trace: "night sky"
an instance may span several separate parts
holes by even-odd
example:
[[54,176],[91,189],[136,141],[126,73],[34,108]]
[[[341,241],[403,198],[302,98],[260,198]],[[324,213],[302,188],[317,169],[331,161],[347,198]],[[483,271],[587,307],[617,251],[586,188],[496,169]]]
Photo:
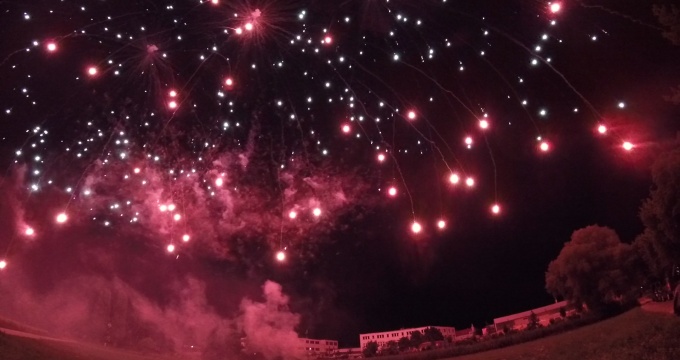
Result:
[[293,328],[299,336],[338,339],[342,347],[358,346],[358,333],[428,325],[467,327],[492,323],[494,318],[548,304],[554,300],[544,289],[544,272],[574,230],[593,224],[611,227],[628,243],[643,230],[636,213],[651,185],[649,165],[680,130],[680,108],[665,99],[680,82],[680,48],[665,38],[649,3],[644,1],[563,1],[557,10],[545,1],[379,0],[311,1],[0,1],[0,271],[0,314],[59,333],[98,342],[111,333],[104,325],[162,335],[176,344],[206,344],[210,329],[239,327],[252,338],[261,331],[258,311],[276,311],[282,343]]

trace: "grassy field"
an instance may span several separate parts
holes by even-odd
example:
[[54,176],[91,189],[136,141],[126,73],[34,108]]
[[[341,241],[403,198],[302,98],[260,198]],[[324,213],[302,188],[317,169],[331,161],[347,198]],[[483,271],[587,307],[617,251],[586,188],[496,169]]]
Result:
[[[680,360],[680,318],[671,315],[668,311],[656,312],[637,308],[618,316],[561,334],[505,348],[452,358],[458,360],[651,360]],[[4,360],[151,360],[191,359],[185,355],[170,357],[147,356],[83,343],[34,339],[11,336],[0,333],[0,358]],[[437,350],[422,353],[376,359],[405,359],[428,360],[443,357]]]
[[178,357],[163,357],[149,356],[108,348],[101,346],[72,342],[25,338],[7,335],[0,332],[0,359],[5,360],[129,360],[157,360],[186,359],[186,356]]
[[669,360],[680,359],[680,318],[667,314],[647,311],[637,308],[621,315],[576,330],[514,346],[471,355],[457,357],[453,359],[460,360],[598,360]]

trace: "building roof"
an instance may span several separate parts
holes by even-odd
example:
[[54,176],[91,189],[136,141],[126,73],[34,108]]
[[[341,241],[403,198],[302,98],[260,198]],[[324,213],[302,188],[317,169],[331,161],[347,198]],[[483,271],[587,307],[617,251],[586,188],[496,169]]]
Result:
[[529,316],[532,312],[538,315],[547,312],[557,310],[563,307],[567,307],[568,305],[567,301],[562,301],[553,304],[518,313],[494,319],[494,324],[496,324],[514,320],[524,318]]

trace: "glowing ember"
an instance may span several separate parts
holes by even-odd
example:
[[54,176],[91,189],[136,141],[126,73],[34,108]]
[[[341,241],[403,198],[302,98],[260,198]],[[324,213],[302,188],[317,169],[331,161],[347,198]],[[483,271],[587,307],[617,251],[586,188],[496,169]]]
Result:
[[[486,120],[480,120],[479,122],[479,126],[480,128],[485,130],[489,128],[489,122]],[[467,141],[466,142],[467,144]]]
[[175,250],[175,246],[171,244],[167,246],[167,250],[169,253],[173,253]]
[[295,219],[297,216],[297,212],[293,211],[290,211],[289,214],[289,218],[291,219]]
[[387,157],[383,154],[379,154],[377,158],[379,162],[384,162],[386,158]]
[[278,251],[276,255],[276,259],[280,262],[284,261],[286,257],[285,252],[283,251]]
[[470,177],[469,176],[466,180],[466,184],[468,187],[472,187],[475,185],[475,181],[474,178]]
[[176,109],[178,107],[178,103],[177,102],[173,100],[168,103],[168,107],[171,109]]
[[632,151],[634,147],[634,145],[630,142],[629,141],[625,141],[622,145],[623,149],[627,151]]
[[444,229],[446,226],[446,222],[443,220],[439,220],[437,223],[437,227],[440,229]]
[[422,230],[422,226],[416,221],[414,221],[411,226],[411,229],[413,233],[417,234],[421,232]]
[[159,209],[161,212],[166,212],[168,209],[167,205],[161,205],[160,204]]
[[253,29],[253,24],[249,22],[250,23],[246,23],[245,26],[244,26],[247,31],[252,31]]
[[313,214],[315,217],[319,217],[321,214],[321,209],[319,208],[314,208],[313,210]]
[[177,92],[175,90],[171,90],[169,93],[170,98],[171,97],[175,97],[177,96]]
[[61,213],[57,215],[56,219],[57,223],[65,223],[68,219],[68,217],[66,213]]
[[562,7],[560,3],[552,3],[550,6],[550,10],[552,13],[556,13],[560,12],[560,11]]
[[141,171],[141,169],[139,168],[135,168],[134,171],[135,174],[139,174]]
[[332,37],[330,36],[326,36],[323,41],[326,44],[331,44],[332,42]]
[[397,193],[397,189],[394,187],[390,187],[388,190],[388,194],[391,196],[396,196]]
[[181,219],[181,215],[179,214],[174,214],[173,219],[176,221],[180,221]]
[[35,233],[34,229],[30,227],[27,227],[25,231],[25,235],[29,236],[33,236]]
[[606,126],[604,125],[599,125],[597,131],[601,134],[605,134],[608,130]]
[[0,270],[5,269],[7,265],[7,262],[5,260],[1,260],[0,263]]
[[186,234],[184,234],[182,238],[182,239],[184,242],[188,242],[190,239],[190,235]]
[[227,78],[225,81],[225,85],[229,87],[230,87],[234,85],[234,82],[232,78]]
[[456,173],[452,173],[449,177],[449,182],[454,185],[459,183],[460,181],[460,176]]
[[53,52],[57,50],[57,45],[55,43],[51,42],[46,45],[46,48],[49,52]]
[[167,209],[172,212],[173,211],[177,208],[176,207],[174,204],[169,204],[171,205],[168,205]]
[[542,152],[546,152],[550,150],[550,146],[548,142],[544,141],[542,142],[541,142],[539,147]]
[[223,180],[222,178],[218,178],[215,180],[215,184],[218,188],[219,187],[223,186]]
[[350,132],[351,131],[351,127],[348,125],[346,124],[342,126],[342,129],[343,133],[347,133],[346,134]]
[[494,214],[499,214],[501,209],[499,205],[497,204],[493,204],[491,208],[491,212]]
[[409,111],[407,115],[408,119],[412,120],[416,119],[416,115],[415,111]]

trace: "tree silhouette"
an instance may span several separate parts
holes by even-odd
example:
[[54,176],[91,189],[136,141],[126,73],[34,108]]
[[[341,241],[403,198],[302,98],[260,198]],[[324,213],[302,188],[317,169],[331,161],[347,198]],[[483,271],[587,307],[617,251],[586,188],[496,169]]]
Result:
[[546,275],[546,290],[554,296],[560,296],[575,304],[585,303],[591,310],[603,310],[607,305],[627,302],[634,298],[634,294],[639,280],[631,264],[636,258],[631,246],[620,242],[618,235],[611,229],[598,226],[588,226],[573,233],[570,241],[565,244],[558,257],[550,263]]

